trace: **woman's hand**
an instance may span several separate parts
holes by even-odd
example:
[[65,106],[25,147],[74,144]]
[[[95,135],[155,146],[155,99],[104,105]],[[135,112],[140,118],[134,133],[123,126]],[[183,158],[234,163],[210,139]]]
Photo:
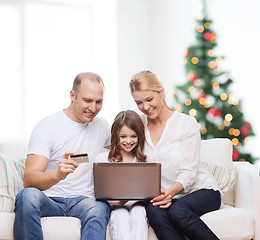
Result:
[[160,206],[160,208],[165,208],[165,209],[169,207],[172,203],[172,201],[171,201],[173,196],[172,196],[168,190],[163,190],[162,188],[161,193],[162,194],[154,198],[150,201],[153,205],[154,206]]
[[177,182],[176,181],[173,185],[166,190],[162,189],[161,191],[161,195],[158,196],[152,199],[151,202],[154,206],[160,206],[160,208],[169,208],[172,203],[172,198],[179,193],[183,191],[184,188],[183,187],[181,183]]

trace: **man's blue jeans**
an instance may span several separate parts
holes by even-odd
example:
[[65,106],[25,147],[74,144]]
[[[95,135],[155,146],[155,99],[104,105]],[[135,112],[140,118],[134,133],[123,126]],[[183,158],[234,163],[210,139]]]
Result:
[[81,221],[81,239],[88,240],[106,240],[106,231],[110,213],[110,208],[107,202],[97,201],[93,198],[89,198],[82,196],[71,198],[48,197],[41,191],[35,188],[26,188],[19,192],[16,198],[14,229],[14,240],[39,240],[43,239],[41,223],[40,218],[50,216],[69,216],[79,218]]

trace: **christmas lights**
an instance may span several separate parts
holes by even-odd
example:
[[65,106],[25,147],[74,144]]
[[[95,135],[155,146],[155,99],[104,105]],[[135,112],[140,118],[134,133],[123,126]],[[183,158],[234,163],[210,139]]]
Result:
[[227,101],[227,94],[226,93],[222,93],[220,96],[221,100],[225,101],[226,99]]
[[206,29],[210,29],[210,23],[209,22],[205,22],[204,25],[204,26]]
[[196,86],[200,86],[201,84],[201,83],[200,79],[196,79],[194,82],[195,87]]
[[229,134],[232,135],[233,135],[234,129],[235,128],[230,128],[229,130]]
[[199,102],[201,105],[205,105],[206,103],[206,99],[205,98],[201,98],[200,97]]
[[190,104],[191,106],[192,101],[190,99],[186,99],[185,101],[185,105],[189,106]]
[[219,83],[215,82],[212,84],[213,89],[214,88],[215,89],[219,88]]
[[217,63],[221,63],[223,59],[221,57],[217,57],[216,60]]
[[200,128],[200,133],[204,135],[205,134],[207,133],[207,129],[206,128],[202,128],[201,130]]
[[191,61],[193,64],[197,64],[199,61],[200,60],[196,57],[193,57],[191,60]]
[[195,91],[196,90],[195,87],[191,86],[193,87],[189,87],[188,91],[191,93]]
[[238,137],[240,134],[240,130],[238,129],[234,129],[233,134],[233,135]]
[[198,26],[197,31],[201,33],[202,32],[204,32],[204,27],[202,26]]
[[235,146],[239,144],[239,140],[236,138],[234,138],[231,140],[233,145],[235,145]]
[[212,68],[216,68],[217,64],[215,61],[211,61],[208,63],[208,67],[214,69]]
[[189,114],[189,115],[194,116],[195,116],[197,111],[194,109],[190,109]]
[[230,122],[231,120],[232,122],[233,116],[230,114],[226,114],[225,116],[225,120]]
[[212,57],[214,56],[214,52],[211,48],[208,52],[208,54],[211,58]]
[[218,129],[222,131],[223,129],[224,131],[225,125],[224,124],[220,124],[218,127]]

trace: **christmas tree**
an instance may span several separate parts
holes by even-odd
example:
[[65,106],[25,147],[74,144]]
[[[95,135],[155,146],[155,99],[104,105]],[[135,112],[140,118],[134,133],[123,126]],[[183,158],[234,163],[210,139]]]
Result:
[[205,1],[203,1],[203,17],[197,20],[196,37],[197,43],[189,47],[185,55],[185,68],[187,75],[187,81],[185,84],[176,86],[175,101],[174,109],[185,113],[195,117],[199,124],[202,139],[219,138],[228,138],[232,141],[233,147],[233,153],[232,157],[234,161],[248,161],[253,163],[255,159],[250,153],[245,152],[244,147],[249,137],[254,135],[252,127],[249,122],[244,120],[244,115],[242,109],[241,103],[231,91],[230,87],[233,82],[228,76],[227,72],[219,70],[219,64],[223,61],[223,57],[214,55],[214,49],[217,45],[216,40],[216,34],[211,28],[212,24],[212,20],[208,19],[206,12]]

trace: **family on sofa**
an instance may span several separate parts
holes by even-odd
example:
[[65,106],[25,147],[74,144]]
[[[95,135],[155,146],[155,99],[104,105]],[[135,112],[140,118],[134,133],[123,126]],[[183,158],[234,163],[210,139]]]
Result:
[[[72,89],[70,93],[71,103],[66,109],[45,118],[36,125],[31,135],[23,180],[24,188],[17,194],[15,204],[14,239],[43,239],[43,232],[41,224],[41,217],[58,216],[77,217],[81,222],[81,239],[105,240],[109,220],[109,232],[112,240],[135,239],[143,240],[148,239],[148,223],[153,228],[158,239],[198,239],[202,240],[219,239],[200,217],[205,214],[219,209],[221,205],[222,194],[217,183],[211,174],[200,163],[200,132],[195,118],[172,110],[167,105],[165,99],[165,91],[155,74],[149,71],[143,71],[134,75],[130,81],[130,89],[132,96],[140,111],[145,114],[140,116],[133,111],[129,110],[120,112],[116,117],[111,129],[108,123],[102,118],[96,116],[102,107],[104,85],[102,79],[95,73],[87,72],[78,74],[74,80]],[[94,197],[92,164],[81,164],[69,157],[81,153],[88,152],[89,162],[99,161],[101,151],[109,145],[109,150],[102,157],[102,161],[115,162],[157,162],[162,164],[161,193],[148,202],[134,202],[130,212],[125,210],[124,206],[130,202],[116,201],[97,201]]]

